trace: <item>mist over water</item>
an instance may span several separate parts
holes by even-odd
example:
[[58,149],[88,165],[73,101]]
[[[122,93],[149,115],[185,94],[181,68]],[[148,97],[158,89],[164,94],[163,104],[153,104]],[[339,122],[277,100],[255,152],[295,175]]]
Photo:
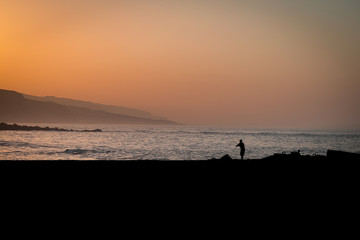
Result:
[[[104,132],[76,132],[18,131],[0,131],[0,160],[120,160],[152,159],[177,160],[203,160],[221,157],[227,153],[233,158],[239,158],[239,148],[235,147],[240,139],[243,139],[246,148],[245,159],[257,159],[284,152],[289,153],[300,149],[302,155],[326,155],[327,149],[355,152],[360,152],[360,131],[331,131],[297,130],[253,129],[182,126],[136,126],[114,125],[81,125],[59,124],[44,124],[40,126],[58,127],[79,130],[99,128]],[[40,124],[27,124],[31,126]]]

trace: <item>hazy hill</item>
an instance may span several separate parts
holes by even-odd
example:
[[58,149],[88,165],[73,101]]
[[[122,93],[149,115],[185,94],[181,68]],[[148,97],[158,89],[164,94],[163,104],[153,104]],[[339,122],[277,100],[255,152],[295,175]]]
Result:
[[112,113],[101,110],[95,110],[82,107],[67,106],[52,102],[39,101],[27,99],[21,94],[15,91],[1,90],[0,88],[0,121],[5,122],[21,122],[44,123],[100,123],[123,124],[136,124],[171,125],[177,123],[165,120],[157,120],[148,118],[144,118]]
[[76,100],[65,98],[60,98],[51,96],[41,97],[24,94],[21,94],[27,99],[39,101],[52,102],[67,106],[70,106],[86,108],[94,110],[100,110],[105,111],[110,113],[119,114],[144,118],[158,119],[165,120],[164,118],[158,117],[153,116],[151,113],[144,111],[136,109],[118,106],[108,105],[99,104],[86,101]]

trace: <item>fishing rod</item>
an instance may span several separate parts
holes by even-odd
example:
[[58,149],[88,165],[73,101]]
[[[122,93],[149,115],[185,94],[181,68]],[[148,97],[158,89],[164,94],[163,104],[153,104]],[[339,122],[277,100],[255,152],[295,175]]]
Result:
[[237,145],[239,142],[235,141],[235,139],[228,134],[230,133],[227,133],[228,137],[232,139]]
[[143,155],[140,155],[139,161],[140,160],[141,160],[145,157],[149,155],[155,150],[161,147],[156,147],[149,152]]

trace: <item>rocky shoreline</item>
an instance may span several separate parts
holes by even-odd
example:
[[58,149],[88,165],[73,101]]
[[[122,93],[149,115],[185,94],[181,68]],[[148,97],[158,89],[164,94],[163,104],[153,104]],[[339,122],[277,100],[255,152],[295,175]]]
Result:
[[142,185],[149,184],[150,189],[154,186],[168,184],[173,188],[174,181],[182,186],[185,182],[189,182],[191,187],[195,181],[199,184],[195,187],[200,190],[204,185],[221,187],[232,186],[236,191],[255,182],[260,186],[268,185],[270,189],[274,186],[283,186],[287,184],[292,188],[294,183],[301,185],[308,181],[312,187],[315,181],[322,184],[326,181],[337,178],[337,182],[332,182],[331,186],[338,184],[338,180],[349,182],[358,182],[358,174],[359,154],[347,153],[329,150],[327,156],[297,156],[289,154],[276,154],[262,159],[236,160],[227,158],[203,160],[45,160],[41,161],[33,160],[0,160],[0,176],[8,176],[12,179],[17,175],[22,180],[26,175],[28,180],[36,178],[42,183],[45,179],[53,179],[62,185],[65,180],[72,182],[74,178],[84,182],[89,181],[96,185],[100,179],[104,182],[104,186],[110,183],[115,184],[118,190],[118,183],[122,187],[129,183]]
[[0,123],[0,131],[7,131],[5,130],[14,131],[51,131],[70,132],[102,132],[102,130],[101,129],[87,130],[76,130],[70,129],[56,128],[58,127],[52,128],[48,127],[30,126],[14,124]]
[[263,164],[272,163],[292,163],[311,162],[315,163],[317,162],[350,161],[360,161],[360,154],[333,150],[328,150],[326,156],[320,155],[303,155],[291,153],[292,154],[276,154],[260,159],[246,159],[242,160],[238,159],[232,159],[228,154],[218,159],[214,158],[205,160],[148,160],[144,159],[134,160],[67,160],[1,160],[0,165],[5,162],[24,163],[49,164],[70,165],[78,166],[85,165],[113,165],[111,164],[120,165],[147,166],[156,165],[173,166],[182,165],[186,166],[197,165],[201,165],[206,166],[207,164],[220,166],[222,165],[226,165],[254,163],[265,163]]
[[244,160],[232,159],[229,155],[225,155],[219,159],[214,158],[209,160],[222,161],[270,161],[268,162],[275,161],[301,161],[312,160],[316,161],[335,160],[359,160],[360,162],[360,154],[358,153],[353,153],[341,151],[331,150],[327,150],[327,152],[326,156],[322,155],[301,155],[300,152],[293,152],[289,154],[283,153],[276,153],[270,156],[260,159],[250,159]]

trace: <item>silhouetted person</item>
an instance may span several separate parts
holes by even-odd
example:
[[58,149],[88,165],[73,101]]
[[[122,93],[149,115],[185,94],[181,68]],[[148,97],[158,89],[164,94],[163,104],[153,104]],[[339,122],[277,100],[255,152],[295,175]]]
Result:
[[240,147],[240,152],[241,160],[243,160],[243,157],[245,153],[245,146],[243,142],[242,141],[241,139],[239,143],[236,147]]

